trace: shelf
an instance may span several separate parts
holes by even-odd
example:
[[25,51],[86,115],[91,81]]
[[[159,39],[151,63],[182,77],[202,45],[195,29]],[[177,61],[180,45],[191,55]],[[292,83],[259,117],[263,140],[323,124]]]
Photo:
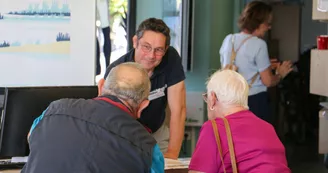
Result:
[[311,55],[310,74],[310,93],[314,94],[328,97],[328,50],[320,50],[314,49],[311,51]]

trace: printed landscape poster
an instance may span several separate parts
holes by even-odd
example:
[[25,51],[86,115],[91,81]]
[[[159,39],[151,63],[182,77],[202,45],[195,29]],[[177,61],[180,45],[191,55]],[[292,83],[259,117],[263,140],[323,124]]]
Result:
[[8,57],[31,58],[70,58],[70,30],[71,12],[69,2],[69,0],[0,0],[0,58],[4,56]]

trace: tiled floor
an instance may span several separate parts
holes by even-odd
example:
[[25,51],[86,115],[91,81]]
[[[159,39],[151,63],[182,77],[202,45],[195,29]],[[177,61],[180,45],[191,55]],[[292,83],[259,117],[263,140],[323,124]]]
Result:
[[318,149],[316,140],[312,140],[314,141],[309,142],[306,144],[301,144],[303,145],[297,144],[286,144],[286,149],[288,161],[290,167],[292,171],[292,173],[328,173],[328,169],[324,167],[323,160],[324,156],[319,154],[318,153]]
[[328,169],[324,168],[322,165],[322,163],[314,162],[310,163],[312,162],[307,162],[303,163],[299,163],[298,166],[293,167],[292,169],[292,173],[328,173]]

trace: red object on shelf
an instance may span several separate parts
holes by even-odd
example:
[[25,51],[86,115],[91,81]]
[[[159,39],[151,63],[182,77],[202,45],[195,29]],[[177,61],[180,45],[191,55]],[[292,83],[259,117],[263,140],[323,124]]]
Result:
[[317,49],[322,50],[328,49],[328,35],[321,35],[317,37]]

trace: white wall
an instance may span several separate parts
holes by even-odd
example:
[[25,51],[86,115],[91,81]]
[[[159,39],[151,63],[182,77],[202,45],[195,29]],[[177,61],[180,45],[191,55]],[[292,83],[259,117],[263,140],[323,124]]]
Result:
[[304,0],[304,5],[301,10],[302,10],[301,15],[301,44],[300,48],[301,52],[313,46],[314,45],[316,45],[316,37],[319,35],[323,34],[327,34],[327,25],[328,24],[317,21],[313,21],[312,18],[312,0]]
[[273,7],[273,17],[271,33],[272,39],[277,39],[279,43],[279,57],[277,57],[281,60],[288,60],[297,61],[299,57],[299,46],[300,28],[299,30],[300,22],[300,7],[296,5],[276,5],[274,6]]

